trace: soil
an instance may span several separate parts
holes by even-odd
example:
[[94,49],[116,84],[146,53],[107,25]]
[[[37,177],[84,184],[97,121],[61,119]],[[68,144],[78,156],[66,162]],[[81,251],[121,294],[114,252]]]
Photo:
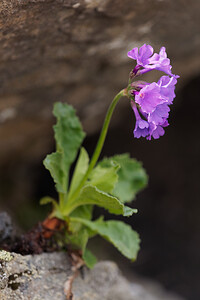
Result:
[[[65,223],[57,218],[46,218],[42,223],[38,223],[35,227],[28,232],[20,236],[9,239],[5,242],[0,245],[0,248],[8,251],[18,253],[22,255],[35,254],[39,254],[43,252],[51,252],[61,250],[61,244],[57,242],[59,238],[59,240],[63,241],[63,231],[65,227]],[[62,247],[66,247],[65,243],[63,242]]]

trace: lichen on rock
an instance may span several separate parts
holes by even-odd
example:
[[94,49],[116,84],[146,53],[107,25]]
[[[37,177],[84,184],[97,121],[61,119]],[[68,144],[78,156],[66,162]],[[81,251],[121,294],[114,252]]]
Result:
[[8,262],[12,260],[13,258],[13,257],[10,252],[4,251],[6,250],[1,250],[0,253],[0,262]]

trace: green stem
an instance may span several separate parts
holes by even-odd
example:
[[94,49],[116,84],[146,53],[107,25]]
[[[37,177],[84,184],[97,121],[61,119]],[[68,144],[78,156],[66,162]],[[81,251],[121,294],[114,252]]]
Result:
[[103,126],[101,132],[100,136],[98,141],[94,152],[89,165],[88,169],[86,173],[75,192],[74,193],[68,200],[68,201],[69,207],[71,202],[72,204],[73,200],[75,200],[88,177],[90,173],[96,164],[97,162],[103,147],[107,133],[110,121],[114,110],[117,104],[121,97],[126,95],[126,90],[124,89],[120,91],[114,98],[108,109]]
[[61,208],[62,209],[63,209],[65,201],[65,197],[63,193],[59,193],[59,204]]
[[103,147],[107,133],[109,125],[112,115],[117,103],[124,94],[124,89],[117,94],[110,105],[110,106],[107,112],[103,126],[101,132],[100,136],[98,141],[94,152],[89,165],[87,172],[85,175],[85,176],[87,179],[90,172],[91,172],[95,165],[98,160],[99,157]]

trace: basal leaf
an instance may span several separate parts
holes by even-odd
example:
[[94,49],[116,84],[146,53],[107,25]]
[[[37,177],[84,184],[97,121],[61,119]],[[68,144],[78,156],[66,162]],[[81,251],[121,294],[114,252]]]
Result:
[[115,163],[116,162],[111,162],[110,166],[105,168],[100,165],[96,165],[98,166],[94,168],[90,175],[89,180],[89,184],[95,186],[100,190],[105,192],[110,193],[113,191],[115,185],[118,180],[118,177],[117,172],[119,168],[119,164]]
[[91,251],[86,248],[83,254],[83,258],[85,262],[87,267],[91,269],[93,268],[97,261],[96,257],[91,253]]
[[82,142],[85,135],[82,129],[81,123],[75,113],[75,110],[70,105],[62,103],[56,103],[54,106],[54,114],[57,119],[57,123],[54,127],[56,146],[57,151],[47,156],[44,162],[45,167],[49,170],[56,184],[56,188],[58,192],[63,193],[67,193],[68,183],[68,176],[70,167],[72,163],[75,159],[77,155],[78,150]]
[[84,205],[77,207],[70,215],[70,217],[75,217],[82,218],[90,220],[92,219],[93,206],[91,205]]
[[128,225],[120,221],[116,221],[112,220],[108,221],[104,221],[101,219],[92,222],[87,220],[76,218],[78,219],[73,219],[73,220],[81,223],[88,227],[95,232],[110,242],[126,257],[132,260],[133,262],[137,257],[137,252],[138,254],[140,240],[138,235],[137,232],[133,231],[131,227],[131,226]]
[[117,162],[120,166],[117,173],[118,175],[118,181],[115,186],[113,191],[112,194],[113,195],[120,199],[120,201],[124,203],[132,201],[135,198],[136,194],[146,186],[148,181],[148,177],[144,169],[143,168],[141,163],[134,159],[130,158],[128,154],[123,154],[121,155],[117,155],[110,158],[106,158],[102,161],[100,162],[100,166],[109,168],[113,161]]
[[90,237],[89,232],[91,232],[91,229],[88,227],[86,227],[82,224],[81,225],[85,227],[82,227],[78,232],[76,232],[72,235],[68,235],[67,238],[66,242],[71,244],[69,245],[73,248],[82,250],[82,255],[83,259],[88,267],[89,268],[91,268],[96,264],[97,260],[96,258],[86,247],[89,237]]
[[56,185],[56,190],[61,193],[66,193],[67,189],[68,171],[65,167],[63,159],[63,154],[59,152],[57,152],[47,155],[43,162],[46,169],[48,169]]
[[85,134],[82,129],[82,126],[77,116],[76,116],[74,108],[70,105],[64,103],[58,102],[56,103],[55,103],[53,112],[55,117],[57,118],[57,122],[54,126],[55,137],[57,145],[58,151],[64,153],[64,161],[66,162],[66,166],[71,164],[74,160],[76,158],[77,152],[82,142],[85,135]]
[[95,187],[90,185],[86,185],[88,186],[83,187],[79,196],[72,202],[70,204],[67,208],[66,213],[67,214],[72,211],[79,206],[90,204],[96,205],[102,207],[106,209],[111,213],[118,215],[120,215],[131,216],[132,214],[137,212],[137,210],[129,208],[126,208],[123,203],[120,202],[117,198],[110,195],[104,192],[99,190]]
[[67,242],[74,248],[82,250],[83,252],[84,253],[89,237],[87,228],[86,228],[82,226],[80,230],[75,232],[74,233],[70,235],[68,234],[67,238]]
[[84,148],[81,148],[81,150],[79,156],[74,172],[70,186],[69,195],[68,193],[68,198],[69,200],[71,196],[74,192],[80,183],[86,172],[88,168],[89,158],[87,152]]
[[[83,219],[90,220],[92,219],[93,205],[84,205],[77,207],[70,215],[70,219],[69,217],[68,222],[69,230],[74,233],[79,231],[82,230],[83,224],[71,221],[72,218],[79,218]],[[90,231],[88,227],[87,229],[87,232],[89,236],[90,237],[94,236],[94,233]]]
[[44,197],[40,199],[40,204],[43,205],[50,204],[50,203],[54,205],[56,208],[58,205],[58,204],[56,200],[48,196]]

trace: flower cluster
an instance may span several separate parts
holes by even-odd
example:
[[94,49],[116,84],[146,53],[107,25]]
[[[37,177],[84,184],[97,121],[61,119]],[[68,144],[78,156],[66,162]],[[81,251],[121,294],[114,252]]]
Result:
[[130,75],[131,80],[135,77],[143,74],[152,70],[158,70],[168,74],[161,77],[158,82],[149,83],[142,81],[138,81],[130,83],[129,90],[131,101],[131,105],[136,118],[136,123],[134,131],[134,135],[136,138],[145,137],[149,140],[152,138],[157,139],[165,134],[164,127],[169,125],[167,118],[168,118],[170,109],[168,106],[172,104],[175,97],[175,85],[179,76],[172,74],[171,69],[170,61],[166,53],[165,47],[161,47],[159,54],[155,53],[153,55],[153,48],[149,45],[144,44],[140,49],[134,48],[128,52],[128,57],[129,57],[137,61],[137,65],[133,70]]

